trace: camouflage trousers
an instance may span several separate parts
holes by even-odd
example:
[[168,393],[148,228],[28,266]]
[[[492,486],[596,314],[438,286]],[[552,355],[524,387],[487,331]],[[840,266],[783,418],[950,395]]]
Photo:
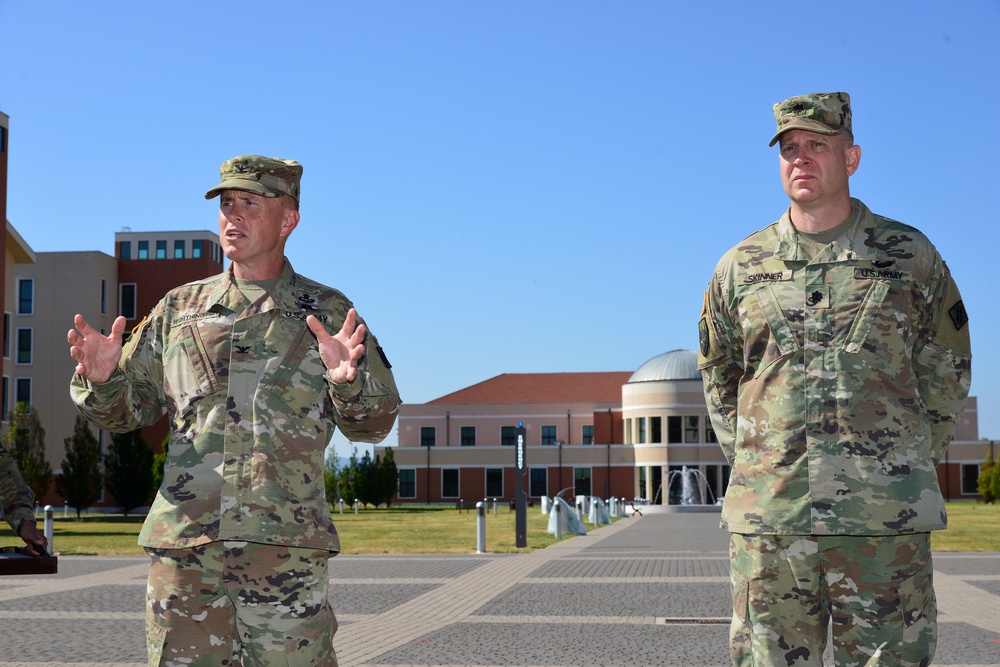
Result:
[[169,667],[310,666],[337,667],[337,659],[331,642],[338,623],[328,601],[327,551],[241,542],[216,542],[185,549],[146,549],[152,560],[146,595],[146,629],[149,666]]
[[885,667],[929,665],[936,649],[936,603],[932,585],[932,568],[929,533],[898,536],[847,536],[731,535],[730,549],[734,613],[730,633],[731,658],[737,667],[821,667],[831,621],[835,665],[839,667]]

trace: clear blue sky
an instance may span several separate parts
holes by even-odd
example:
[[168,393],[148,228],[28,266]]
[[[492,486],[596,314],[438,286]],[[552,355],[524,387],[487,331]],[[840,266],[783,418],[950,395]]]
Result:
[[744,236],[776,220],[787,206],[777,171],[772,104],[794,94],[845,89],[852,95],[856,138],[864,153],[851,190],[875,211],[917,226],[935,242],[960,284],[971,320],[981,437],[1000,439],[1000,358],[989,333],[1000,328],[996,273],[1000,215],[998,0],[776,4],[654,1],[356,2],[0,2],[0,110],[10,115],[8,217],[35,251],[99,250],[111,254],[116,230],[217,229],[216,202],[202,199],[223,160],[244,152],[294,158],[304,164],[302,222],[286,248],[296,270],[342,290],[354,301],[389,354],[404,401],[421,403],[501,373],[633,370],[664,350],[695,347],[702,293],[717,258]]

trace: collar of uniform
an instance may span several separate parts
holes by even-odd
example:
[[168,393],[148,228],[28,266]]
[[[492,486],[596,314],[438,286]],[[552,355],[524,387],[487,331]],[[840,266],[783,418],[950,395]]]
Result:
[[[852,214],[857,216],[856,222],[835,241],[840,250],[839,255],[827,261],[874,260],[878,256],[870,242],[874,232],[874,217],[866,205],[858,199],[851,198]],[[777,223],[778,238],[774,254],[776,258],[785,261],[806,261],[810,259],[800,247],[801,238],[791,221],[789,208]]]
[[[288,309],[296,306],[296,299],[293,295],[295,291],[295,285],[297,277],[289,261],[285,258],[284,268],[281,276],[278,281],[273,294],[269,296],[277,306]],[[234,269],[231,263],[228,270],[222,274],[209,293],[206,305],[206,309],[210,310],[214,307],[219,305],[231,309],[229,305],[233,298],[229,290],[239,291],[234,274]],[[241,292],[238,299],[244,299]]]

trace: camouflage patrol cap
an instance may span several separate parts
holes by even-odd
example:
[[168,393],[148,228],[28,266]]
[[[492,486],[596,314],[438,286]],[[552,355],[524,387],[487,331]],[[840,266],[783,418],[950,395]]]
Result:
[[300,181],[303,169],[297,161],[254,155],[241,155],[226,161],[220,166],[221,183],[207,192],[205,198],[210,199],[229,189],[243,190],[267,197],[276,197],[286,194],[300,202]]
[[833,92],[829,93],[816,93],[792,97],[773,106],[774,116],[777,122],[777,132],[768,145],[773,146],[784,132],[794,129],[799,129],[827,135],[833,135],[852,130],[850,100],[849,95],[844,92]]

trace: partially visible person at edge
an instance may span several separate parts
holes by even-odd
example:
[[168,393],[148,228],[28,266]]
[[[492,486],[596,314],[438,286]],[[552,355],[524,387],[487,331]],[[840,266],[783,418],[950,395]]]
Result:
[[700,325],[700,366],[711,421],[732,470],[722,513],[722,526],[731,532],[731,572],[734,612],[729,640],[734,665],[821,666],[831,619],[836,665],[929,665],[936,647],[936,615],[929,532],[946,528],[946,513],[936,471],[964,408],[971,381],[969,322],[956,284],[934,246],[917,229],[874,213],[849,194],[849,179],[858,169],[862,150],[854,143],[849,95],[837,92],[795,96],[774,106],[781,180],[791,205],[780,220],[746,238],[721,258],[709,283]]
[[21,478],[14,459],[4,446],[0,443],[0,509],[4,518],[18,537],[24,541],[27,553],[36,557],[41,556],[39,549],[46,549],[48,544],[44,534],[39,531],[34,516],[34,494]]
[[[70,392],[82,413],[97,426],[118,433],[150,425],[166,412],[170,421],[169,449],[162,483],[138,539],[151,558],[146,614],[149,665],[337,665],[332,639],[337,623],[327,597],[327,560],[341,549],[325,495],[323,465],[325,449],[336,427],[352,442],[379,442],[391,431],[400,401],[389,364],[376,340],[343,294],[296,273],[284,255],[285,242],[299,223],[301,164],[293,161],[246,154],[222,163],[220,183],[205,194],[207,199],[220,196],[219,233],[224,254],[232,263],[225,273],[172,289],[134,330],[123,347],[124,317],[114,322],[110,336],[100,335],[78,314],[68,338],[77,365]],[[352,271],[359,266],[349,247],[330,239]]]

